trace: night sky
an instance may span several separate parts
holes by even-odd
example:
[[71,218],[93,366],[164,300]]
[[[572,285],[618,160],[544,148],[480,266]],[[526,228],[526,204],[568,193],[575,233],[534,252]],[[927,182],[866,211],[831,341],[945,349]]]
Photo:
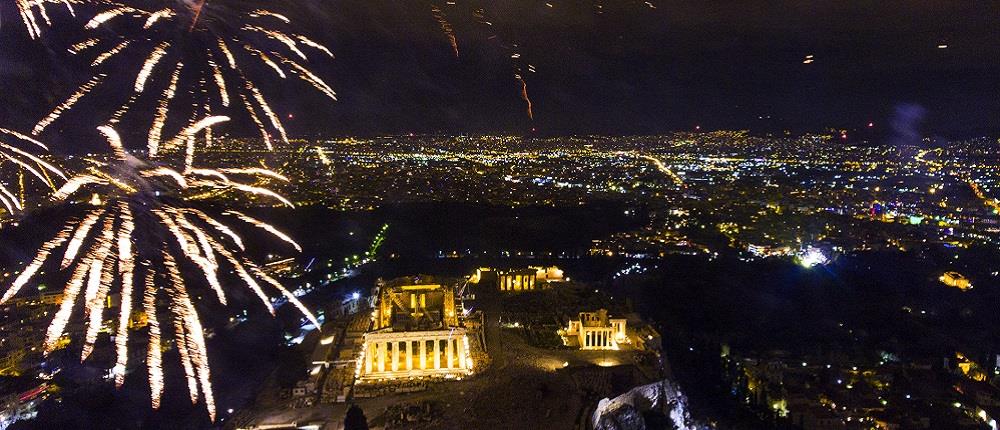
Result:
[[[927,112],[920,131],[927,136],[962,137],[998,133],[1000,122],[1000,3],[989,1],[775,1],[759,2],[654,0],[655,10],[641,1],[551,1],[553,8],[540,1],[437,2],[364,0],[308,1],[277,8],[302,24],[300,30],[327,44],[338,57],[313,66],[338,92],[340,101],[332,104],[300,86],[264,86],[281,115],[295,115],[287,124],[291,134],[329,136],[410,132],[478,133],[485,132],[556,134],[640,134],[694,129],[749,129],[756,132],[821,131],[832,127],[854,129],[875,122],[871,136],[888,135],[890,117],[902,106],[920,106]],[[65,66],[57,38],[48,38],[44,46],[23,39],[11,5],[4,2],[4,35],[9,42],[0,47],[0,114],[19,127],[33,124],[85,77]],[[460,54],[457,59],[430,8],[437,4],[455,32]],[[520,68],[533,104],[534,120],[529,120],[514,73]],[[474,12],[481,7],[492,26],[482,24]],[[802,64],[808,54],[814,56],[812,64]],[[47,83],[46,75],[60,82]],[[236,126],[228,132],[241,135]]]

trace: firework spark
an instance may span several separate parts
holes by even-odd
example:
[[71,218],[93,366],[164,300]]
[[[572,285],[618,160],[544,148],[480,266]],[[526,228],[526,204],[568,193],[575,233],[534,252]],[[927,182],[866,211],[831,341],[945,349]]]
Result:
[[[231,224],[185,204],[188,195],[203,189],[228,189],[250,193],[292,204],[278,194],[254,184],[258,180],[288,180],[283,175],[264,168],[233,168],[222,171],[192,167],[187,156],[179,169],[166,165],[166,155],[138,158],[126,152],[118,134],[111,127],[99,127],[115,155],[110,162],[93,161],[87,171],[71,178],[54,195],[57,200],[66,200],[85,187],[99,194],[103,205],[70,222],[38,250],[37,254],[0,297],[0,305],[11,299],[36,276],[48,260],[59,261],[59,276],[66,276],[63,299],[49,325],[44,343],[45,355],[58,348],[71,320],[82,318],[84,327],[80,358],[85,361],[92,352],[105,319],[107,297],[115,292],[122,298],[113,318],[115,361],[111,371],[117,386],[123,385],[128,364],[129,337],[134,311],[145,314],[149,346],[145,356],[153,408],[159,407],[164,385],[161,346],[165,334],[172,337],[180,355],[192,403],[202,402],[213,421],[216,413],[204,330],[189,288],[206,286],[220,304],[227,305],[229,280],[247,287],[273,315],[274,305],[262,285],[273,289],[318,326],[318,321],[299,300],[255,263],[243,256],[245,244]],[[222,215],[266,232],[300,250],[299,244],[271,225],[238,212],[226,212]],[[209,117],[194,123],[169,141],[186,141],[227,117]],[[166,303],[166,310],[156,309],[158,299]],[[82,303],[82,314],[77,316],[77,305]]]

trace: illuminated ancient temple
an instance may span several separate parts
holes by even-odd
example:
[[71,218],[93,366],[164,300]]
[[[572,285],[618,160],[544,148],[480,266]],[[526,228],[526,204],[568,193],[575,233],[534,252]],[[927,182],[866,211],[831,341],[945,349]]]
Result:
[[560,334],[568,345],[575,345],[584,350],[602,350],[606,349],[617,350],[621,344],[627,342],[626,327],[626,319],[609,317],[607,310],[601,309],[595,312],[580,312],[577,319],[570,320],[566,329],[560,330]]
[[526,268],[496,269],[481,266],[469,279],[470,283],[478,284],[482,282],[495,284],[498,290],[502,292],[525,292],[547,287],[550,282],[560,282],[564,280],[563,271],[555,266],[544,267],[540,266],[530,266]]
[[397,278],[379,287],[378,303],[373,314],[372,328],[364,337],[364,349],[359,366],[359,376],[364,380],[394,379],[403,377],[436,376],[452,377],[470,374],[473,367],[465,328],[460,326],[454,288],[436,283],[431,283],[419,277]]
[[530,291],[535,289],[536,285],[536,270],[528,268],[526,269],[513,269],[497,271],[498,283],[498,287],[500,291],[509,292]]

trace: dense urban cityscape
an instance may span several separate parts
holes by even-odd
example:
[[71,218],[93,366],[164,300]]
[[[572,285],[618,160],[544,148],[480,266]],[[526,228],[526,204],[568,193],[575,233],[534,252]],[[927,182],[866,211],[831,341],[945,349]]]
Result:
[[[995,140],[925,141],[917,145],[878,145],[842,140],[839,135],[766,136],[720,131],[637,137],[394,136],[297,142],[295,150],[254,151],[259,142],[222,139],[198,154],[198,161],[227,169],[249,154],[279,175],[307,179],[275,185],[301,210],[286,212],[307,253],[267,255],[265,269],[317,308],[322,328],[281,313],[288,354],[260,384],[252,384],[248,399],[222,416],[235,428],[343,421],[347,403],[362,407],[372,422],[392,426],[458,426],[489,422],[488,411],[455,413],[446,404],[482,402],[491,396],[519,396],[504,381],[543,378],[542,390],[564,389],[576,406],[550,404],[544,416],[528,414],[521,418],[553,427],[598,425],[622,399],[598,403],[631,385],[668,384],[667,416],[681,411],[692,426],[799,426],[803,428],[927,428],[993,425],[1000,390],[994,385],[1000,370],[989,303],[999,268],[987,262],[998,253]],[[45,402],[75,397],[103,373],[32,348],[45,338],[46,316],[55,310],[63,294],[43,283],[4,307],[2,372],[10,377],[5,419],[32,417]],[[458,334],[457,357],[435,359],[434,367],[458,369],[457,373],[364,376],[376,369],[417,368],[416,346],[371,360],[379,313],[417,316],[413,323],[383,323],[393,331],[422,326],[424,300],[437,300],[444,338]],[[723,269],[785,277],[786,303],[750,303],[715,312],[716,323],[663,314],[689,300],[703,300],[708,309],[722,287],[710,272]],[[920,266],[911,292],[865,304],[874,291],[829,283],[828,275],[873,277],[871,264],[899,260]],[[589,353],[568,341],[565,325],[589,311],[624,317],[611,352]],[[242,310],[209,324],[210,336],[230,337],[262,316]],[[791,315],[759,315],[761,328],[727,326],[748,312],[803,312],[798,307],[823,306],[808,324]],[[475,227],[485,238],[418,228],[423,217],[436,211],[456,219],[438,221],[446,231],[456,223]],[[687,284],[679,295],[649,300],[663,278],[679,274],[704,280]],[[326,240],[345,241],[343,228],[323,221],[338,213],[369,221],[346,232],[352,247],[332,250]],[[238,204],[254,211],[276,206],[269,199],[241,197]],[[132,330],[148,326],[148,315],[134,310],[127,323]],[[877,309],[893,323],[858,315],[854,306]],[[424,299],[413,295],[425,285],[451,298]],[[83,207],[100,203],[84,193],[74,204]],[[25,261],[11,261],[4,277],[11,278]],[[65,164],[94,162],[96,154],[66,160]],[[577,227],[595,215],[608,225]],[[842,306],[811,302],[832,294]],[[102,332],[112,337],[117,323],[106,319]],[[406,243],[427,234],[444,236],[418,244]],[[342,236],[316,235],[315,224]],[[803,327],[760,331],[787,322]],[[706,404],[735,405],[721,414]],[[372,280],[391,273],[407,275],[393,280]],[[108,295],[106,307],[118,307],[116,295]],[[395,284],[404,297],[387,296]],[[377,311],[395,302],[399,309]]]

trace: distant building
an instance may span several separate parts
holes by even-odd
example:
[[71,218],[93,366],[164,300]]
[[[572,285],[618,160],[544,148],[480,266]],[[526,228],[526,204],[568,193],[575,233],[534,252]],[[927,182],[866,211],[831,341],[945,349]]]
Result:
[[58,292],[43,293],[33,296],[28,296],[11,300],[12,304],[17,307],[51,305],[57,305],[61,303],[63,296],[62,291],[56,291]]
[[[796,410],[790,414],[792,423],[804,430],[838,430],[846,428],[846,424],[843,418],[827,407],[816,405],[809,405],[801,411]],[[880,422],[878,428],[883,428],[887,429],[894,428],[885,422]]]
[[[644,350],[658,350],[662,349],[662,338],[660,334],[656,329],[649,325],[641,325],[636,331],[637,347]],[[728,346],[724,344],[724,355],[728,355]]]
[[287,277],[294,278],[300,276],[304,273],[302,264],[301,266],[294,257],[287,258],[271,261],[264,264],[263,269],[268,275],[279,277]]
[[570,320],[566,329],[561,331],[560,335],[566,340],[573,338],[582,350],[596,350],[619,349],[619,345],[627,341],[626,330],[626,318],[609,318],[607,309],[601,309],[595,312],[580,312],[576,320]]
[[497,289],[502,292],[514,292],[533,291],[549,282],[559,282],[565,280],[563,271],[555,266],[544,267],[540,266],[530,266],[526,268],[496,269],[485,267],[478,268],[474,274],[470,276],[469,281],[476,284],[489,283],[495,284]]
[[454,287],[428,282],[418,277],[396,279],[380,286],[377,306],[374,312],[372,329],[364,335],[364,352],[359,363],[359,376],[363,379],[390,379],[415,376],[457,376],[470,374],[473,367],[465,328],[460,326],[455,301]]
[[5,355],[0,355],[0,375],[9,376],[16,376],[21,374],[21,363],[26,354],[24,349],[14,349],[7,351]]
[[499,290],[505,292],[511,292],[530,291],[535,289],[536,284],[537,270],[530,268],[524,269],[512,269],[497,271],[498,285]]
[[943,273],[938,280],[947,286],[957,288],[964,291],[972,288],[971,281],[963,275],[957,272],[951,271]]
[[556,266],[549,266],[545,267],[541,266],[529,266],[529,269],[533,269],[536,270],[536,282],[559,282],[564,281],[564,272]]
[[331,354],[337,346],[337,334],[325,334],[320,340],[314,349],[311,358],[311,364],[314,369],[327,368],[332,364]]
[[363,300],[358,292],[346,293],[338,302],[335,302],[329,306],[329,316],[332,318],[339,318],[352,315],[361,311],[363,307],[368,305],[367,301]]

